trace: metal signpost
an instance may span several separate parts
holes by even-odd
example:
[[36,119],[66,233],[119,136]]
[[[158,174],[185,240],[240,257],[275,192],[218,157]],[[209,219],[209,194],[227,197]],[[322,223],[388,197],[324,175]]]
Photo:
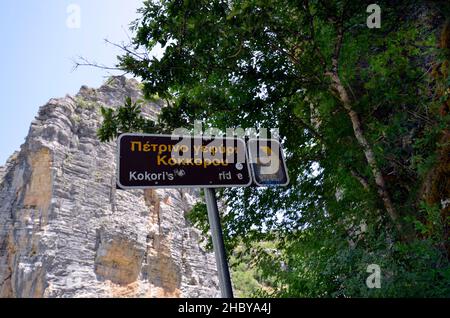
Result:
[[215,191],[213,188],[205,188],[205,199],[207,207],[209,223],[210,223],[211,235],[216,261],[218,272],[220,289],[222,294],[222,298],[233,298],[233,294],[231,281],[224,243],[221,226]]
[[289,183],[287,171],[279,142],[272,139],[250,139],[247,143],[241,138],[223,138],[217,137],[210,139],[203,137],[144,134],[121,134],[118,139],[117,185],[121,189],[167,188],[194,187],[200,187],[204,188],[213,245],[217,266],[221,293],[223,298],[233,298],[232,287],[215,192],[214,188],[231,187],[246,187],[251,185],[253,181],[256,186],[283,186]]

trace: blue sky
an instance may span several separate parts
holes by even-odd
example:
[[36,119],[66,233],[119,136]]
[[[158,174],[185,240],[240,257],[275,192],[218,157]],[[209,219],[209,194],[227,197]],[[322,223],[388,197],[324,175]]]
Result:
[[[72,72],[74,58],[81,56],[96,62],[113,66],[120,51],[104,42],[105,38],[116,43],[127,40],[128,24],[138,17],[136,11],[144,0],[2,0],[0,6],[0,28],[2,45],[0,51],[0,97],[0,165],[3,165],[6,160],[24,141],[31,122],[37,114],[38,108],[52,98],[76,93],[82,84],[98,88],[108,75],[108,71],[85,67]],[[80,10],[79,28],[71,28],[77,20],[75,11],[69,11],[75,4]]]

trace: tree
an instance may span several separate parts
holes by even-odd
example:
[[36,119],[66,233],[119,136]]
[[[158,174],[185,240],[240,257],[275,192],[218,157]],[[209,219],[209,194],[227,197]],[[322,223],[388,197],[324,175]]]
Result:
[[[157,129],[163,131],[175,127],[190,127],[195,119],[224,130],[228,127],[279,127],[287,155],[292,184],[289,189],[229,189],[222,193],[230,209],[223,219],[230,249],[241,239],[246,243],[277,238],[278,247],[285,255],[289,270],[279,270],[267,253],[261,252],[259,265],[270,275],[276,276],[283,282],[280,288],[285,294],[328,295],[339,293],[359,294],[355,289],[342,287],[346,281],[340,278],[355,272],[373,253],[390,266],[402,257],[391,253],[394,245],[406,255],[419,246],[426,246],[440,275],[448,269],[448,260],[444,245],[448,246],[446,206],[423,204],[422,186],[429,171],[440,164],[435,153],[449,151],[442,137],[448,124],[448,114],[440,115],[436,110],[447,95],[436,96],[439,85],[448,85],[448,76],[432,77],[430,70],[446,60],[444,49],[435,48],[437,29],[448,9],[440,2],[377,1],[382,9],[382,29],[369,29],[366,25],[366,7],[371,1],[338,1],[305,0],[173,1],[145,2],[133,27],[136,50],[150,51],[158,44],[166,48],[163,57],[158,59],[130,52],[119,57],[119,67],[141,78],[147,97],[156,94],[168,100],[169,106],[163,109]],[[202,209],[195,209],[190,218],[199,222],[205,219]],[[421,272],[428,263],[413,266]],[[439,199],[446,200],[446,193],[439,193]],[[430,213],[435,216],[430,227]],[[345,266],[350,259],[359,260]],[[439,179],[449,172],[440,172]]]

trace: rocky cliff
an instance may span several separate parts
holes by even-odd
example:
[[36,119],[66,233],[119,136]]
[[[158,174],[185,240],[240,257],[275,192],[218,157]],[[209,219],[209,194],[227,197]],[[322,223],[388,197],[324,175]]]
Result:
[[[124,102],[125,95],[135,100],[141,97],[138,82],[115,76],[99,89],[92,89],[83,86],[77,95],[51,100],[41,108],[20,151],[12,155],[4,167],[0,167],[0,297],[214,297],[219,295],[214,255],[205,251],[199,244],[200,234],[185,220],[185,214],[195,201],[195,194],[190,190],[175,189],[141,190],[125,191],[115,189],[115,143],[100,143],[96,137],[96,131],[101,121],[99,106],[114,107]],[[163,105],[156,103],[145,105],[145,114],[153,117]]]

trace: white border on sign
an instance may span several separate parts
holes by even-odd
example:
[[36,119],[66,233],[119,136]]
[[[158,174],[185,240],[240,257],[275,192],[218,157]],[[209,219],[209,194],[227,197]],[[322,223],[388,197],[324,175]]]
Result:
[[125,190],[145,189],[160,188],[215,188],[238,187],[247,187],[251,185],[253,181],[253,177],[252,170],[250,166],[248,153],[246,144],[244,139],[236,137],[212,137],[208,139],[224,139],[222,140],[230,139],[239,141],[243,143],[245,152],[245,157],[247,164],[247,168],[249,179],[249,183],[245,184],[231,185],[233,184],[223,185],[168,185],[138,186],[123,186],[120,182],[120,142],[122,137],[127,136],[150,137],[169,137],[173,139],[182,138],[195,138],[204,140],[208,140],[207,136],[203,137],[204,136],[198,137],[187,135],[177,135],[161,134],[127,133],[122,133],[117,139],[116,169],[116,182],[119,187]]
[[[256,138],[252,138],[247,141],[248,144],[251,140],[260,141],[273,142],[278,143],[279,149],[279,153],[281,153],[281,157],[283,164],[284,170],[286,174],[286,182],[282,184],[276,184],[272,185],[268,184],[262,184],[258,183],[256,178],[255,173],[252,162],[251,168],[252,178],[257,186],[262,187],[268,187],[285,186],[289,185],[290,180],[288,172],[284,155],[281,147],[281,143],[276,139]],[[250,158],[250,149],[251,148],[247,147],[247,153],[249,160]]]

